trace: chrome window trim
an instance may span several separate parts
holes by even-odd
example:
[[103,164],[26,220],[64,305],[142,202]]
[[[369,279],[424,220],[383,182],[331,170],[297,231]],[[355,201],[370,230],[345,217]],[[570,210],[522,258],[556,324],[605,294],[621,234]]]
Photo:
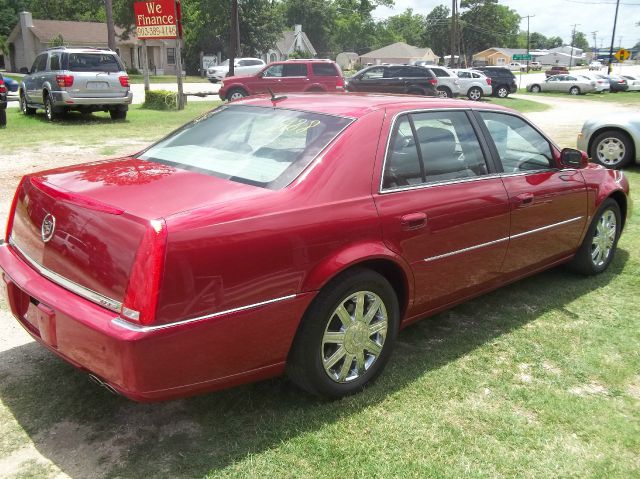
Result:
[[403,191],[405,191],[428,188],[446,185],[486,180],[499,178],[503,175],[496,173],[476,177],[456,179],[437,181],[439,182],[423,183],[417,185],[398,187],[383,190],[378,193],[382,195]]
[[114,312],[120,313],[122,307],[122,303],[116,300],[110,298],[72,281],[58,274],[39,264],[25,253],[15,242],[11,236],[8,243],[19,252],[21,256],[25,259],[30,266],[43,276],[51,281],[68,290],[90,301]]
[[[474,109],[467,107],[450,107],[448,108],[444,108],[404,110],[396,113],[392,119],[386,144],[383,162],[381,172],[378,191],[379,194],[385,194],[415,189],[422,187],[428,187],[443,184],[449,184],[452,182],[460,182],[460,180],[447,180],[442,182],[438,182],[416,185],[413,187],[387,188],[388,189],[383,188],[384,176],[385,169],[389,153],[390,142],[395,125],[398,119],[402,115],[406,115],[418,113],[430,113],[455,111],[470,112]],[[463,179],[467,181],[477,179],[483,179],[495,175],[493,174],[473,178]],[[483,153],[483,155],[486,164],[487,159]],[[478,146],[480,146],[480,139],[478,138]]]
[[143,333],[170,328],[181,325],[205,320],[229,314],[248,310],[274,303],[289,300],[297,297],[297,294],[294,294],[285,296],[231,309],[210,314],[184,320],[163,324],[147,326],[134,324],[119,317],[112,320],[113,325],[132,331]]
[[541,227],[526,231],[488,242],[475,245],[461,249],[426,258],[422,261],[429,262],[444,258],[463,253],[484,247],[489,246],[514,239],[543,231],[577,221],[583,218],[583,215],[566,220]]

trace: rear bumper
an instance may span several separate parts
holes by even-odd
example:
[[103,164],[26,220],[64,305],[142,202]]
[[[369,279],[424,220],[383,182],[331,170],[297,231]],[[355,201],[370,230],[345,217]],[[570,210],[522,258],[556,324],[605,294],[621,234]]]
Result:
[[125,96],[117,97],[72,97],[67,91],[52,91],[50,94],[53,100],[54,106],[64,106],[69,107],[78,106],[101,105],[127,105],[132,104],[133,94],[130,90]]
[[0,288],[4,289],[12,314],[33,338],[73,365],[98,377],[124,396],[137,401],[153,401],[171,399],[277,376],[283,372],[287,355],[301,316],[313,297],[313,293],[294,295],[284,300],[228,312],[203,320],[178,324],[156,329],[152,328],[131,329],[117,324],[118,315],[67,290],[43,277],[28,265],[11,246],[5,243],[0,246]]

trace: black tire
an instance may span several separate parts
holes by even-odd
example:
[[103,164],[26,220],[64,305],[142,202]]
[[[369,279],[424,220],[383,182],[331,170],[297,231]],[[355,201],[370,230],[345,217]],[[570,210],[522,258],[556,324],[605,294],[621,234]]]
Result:
[[46,95],[44,103],[45,109],[45,116],[48,121],[54,121],[60,118],[65,111],[54,106],[50,95]]
[[[633,143],[630,137],[625,133],[615,130],[607,130],[597,135],[592,142],[589,153],[593,161],[609,169],[620,169],[625,167],[631,163],[633,159]],[[606,157],[606,151],[598,151],[603,149],[610,144],[615,144],[619,150],[624,149],[623,153],[618,159]]]
[[[391,354],[399,328],[399,308],[398,299],[392,286],[383,276],[371,270],[358,268],[346,272],[333,280],[321,290],[304,315],[292,346],[287,363],[287,375],[296,385],[312,394],[334,399],[359,392],[374,381],[383,369]],[[361,293],[370,299],[366,306],[363,299],[363,312],[367,306],[372,307],[371,299],[376,295],[384,308],[376,310],[375,323],[369,323],[369,328],[356,321],[348,324],[359,324],[348,337],[350,327],[343,334],[344,343],[340,345],[323,342],[323,338],[337,325],[342,328],[337,312],[339,306],[348,304],[352,296]],[[360,357],[363,365],[371,359],[371,364],[360,372],[357,365],[357,354],[350,351],[359,348],[358,344],[370,341],[371,337],[380,334],[384,335],[378,356],[372,359],[373,353],[365,357],[363,350]],[[331,366],[326,370],[322,359],[335,356],[339,349],[344,353],[335,363],[336,369],[345,370],[347,374],[356,374],[355,378],[330,377]],[[372,333],[367,337],[373,324],[379,324],[383,315],[380,311],[386,311],[387,319],[386,333]],[[357,316],[356,312],[345,309],[350,319]],[[333,345],[336,349],[330,350]]]
[[0,128],[2,128],[6,127],[7,122],[7,118],[6,109],[2,108],[0,108]]
[[467,95],[468,98],[473,101],[478,101],[482,98],[483,94],[482,90],[478,87],[473,87],[468,90]]
[[[602,204],[594,216],[583,241],[570,265],[575,271],[585,275],[594,275],[603,272],[613,260],[620,234],[621,228],[621,214],[619,205],[615,200],[608,198]],[[611,249],[605,258],[599,258],[603,261],[596,262],[593,257],[596,246],[596,234],[599,234],[598,227],[604,219],[608,218],[611,212],[615,218],[615,237],[612,238]]]
[[501,85],[496,88],[496,92],[495,96],[499,98],[507,98],[510,92],[509,93],[509,89],[507,86]]
[[539,85],[535,84],[531,86],[531,90],[529,90],[533,93],[540,93],[541,91],[541,87]]
[[33,115],[36,113],[36,109],[28,106],[24,93],[20,93],[19,98],[19,104],[21,112],[25,115]]
[[226,98],[229,102],[235,100],[248,96],[248,94],[244,89],[237,87],[230,89],[227,93]]
[[446,87],[437,87],[438,97],[443,98],[451,98],[454,96],[453,95],[450,89]]
[[570,88],[569,93],[572,95],[580,95],[581,93],[580,87],[574,86]]
[[109,112],[112,120],[125,120],[127,115],[127,110],[110,110]]

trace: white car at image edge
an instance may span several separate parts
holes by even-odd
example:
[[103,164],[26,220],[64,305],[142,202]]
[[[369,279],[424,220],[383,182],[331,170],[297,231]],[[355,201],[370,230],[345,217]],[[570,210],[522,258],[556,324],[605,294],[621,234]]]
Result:
[[[266,63],[262,60],[258,58],[236,58],[234,62],[234,75],[238,76],[243,75],[250,75],[256,73],[266,66]],[[208,68],[206,74],[209,81],[215,83],[223,80],[229,72],[229,60],[226,60],[219,65]]]
[[628,113],[596,117],[586,120],[577,139],[577,149],[587,152],[592,160],[610,169],[621,169],[635,162],[640,163],[640,113]]

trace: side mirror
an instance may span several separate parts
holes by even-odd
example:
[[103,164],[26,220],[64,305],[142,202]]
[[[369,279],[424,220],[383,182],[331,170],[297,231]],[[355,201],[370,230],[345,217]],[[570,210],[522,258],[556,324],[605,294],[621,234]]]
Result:
[[565,168],[579,169],[586,168],[588,164],[588,156],[586,153],[576,149],[568,148],[564,148],[561,152],[561,165]]

